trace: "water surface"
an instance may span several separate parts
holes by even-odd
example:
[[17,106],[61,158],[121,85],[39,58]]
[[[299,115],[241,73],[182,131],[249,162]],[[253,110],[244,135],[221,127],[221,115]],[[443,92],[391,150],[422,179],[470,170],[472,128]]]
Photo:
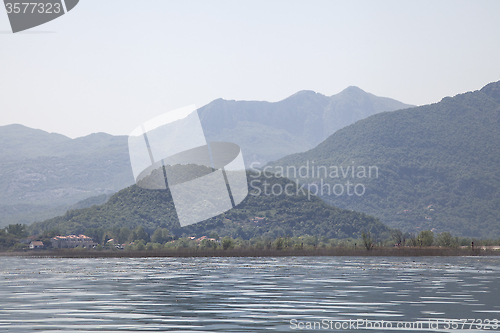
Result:
[[500,257],[429,257],[423,258],[335,257],[225,258],[143,258],[72,259],[0,257],[0,332],[30,332],[34,331],[55,332],[139,332],[143,331],[198,332],[225,332],[306,331],[306,323],[325,320],[342,323],[349,320],[394,321],[406,321],[466,318],[480,320],[500,319]]

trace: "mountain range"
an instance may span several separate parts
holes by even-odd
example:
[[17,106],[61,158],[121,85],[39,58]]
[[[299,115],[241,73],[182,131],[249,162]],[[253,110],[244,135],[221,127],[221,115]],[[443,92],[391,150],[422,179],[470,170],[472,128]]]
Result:
[[380,112],[407,108],[412,106],[389,98],[379,97],[366,92],[356,86],[350,86],[338,94],[331,96],[327,96],[311,91],[301,91],[281,101],[275,103],[256,101],[231,101],[218,99],[199,109],[199,114],[203,129],[208,141],[224,141],[237,143],[242,149],[247,168],[255,161],[261,164],[254,164],[262,166],[267,162],[272,161],[287,155],[308,150],[316,146],[336,131],[359,120]]
[[126,136],[114,136],[102,133],[94,134],[81,138],[71,139],[62,135],[33,129],[20,125],[0,126],[0,225],[6,225],[10,223],[27,223],[62,214],[73,205],[80,201],[93,196],[113,193],[133,183],[128,155]]
[[[21,125],[0,126],[0,227],[13,223],[29,223],[43,220],[62,214],[76,205],[85,205],[84,199],[101,194],[110,195],[134,183],[128,153],[127,136],[113,136],[102,132],[74,139],[62,135],[29,128]],[[202,125],[208,141],[229,141],[240,145],[247,166],[256,161],[262,165],[273,159],[312,148],[336,130],[355,121],[378,112],[409,107],[405,104],[388,98],[377,97],[356,87],[349,87],[340,93],[329,97],[310,91],[301,91],[280,102],[238,101],[216,100],[198,110]]]
[[[343,110],[343,106],[363,105],[374,112],[377,98],[352,86],[336,96],[328,97],[308,91],[298,93],[278,103],[215,100],[198,111],[208,141],[231,141],[241,145],[247,166],[253,162],[263,162],[286,151],[294,153],[268,164],[268,170],[295,179],[330,205],[374,216],[390,227],[414,233],[424,230],[447,231],[457,236],[488,238],[500,237],[500,82],[493,82],[479,90],[444,98],[438,103],[392,111],[379,112],[357,121],[335,131],[331,121],[335,110]],[[146,199],[144,211],[126,193],[133,193],[139,198],[152,196],[131,186],[103,205],[110,193],[133,183],[126,146],[126,137],[114,137],[103,133],[72,140],[63,136],[12,125],[0,128],[1,163],[0,192],[2,214],[12,216],[32,210],[32,216],[47,218],[48,211],[36,211],[36,207],[59,203],[58,209],[73,209],[61,216],[33,226],[37,230],[55,227],[69,231],[100,224],[114,227],[121,223],[150,228],[166,225],[176,233],[185,232],[177,229],[173,210],[148,212],[155,209],[148,202],[159,202],[159,198]],[[221,234],[241,231],[238,227],[250,228],[252,216],[276,217],[277,209],[264,209],[287,201],[265,202],[248,199],[243,209],[234,209],[208,222],[217,225]],[[307,220],[311,222],[305,229],[288,226],[287,232],[305,233],[325,232],[338,222],[325,223],[318,214],[329,209],[315,201],[312,208],[302,201],[292,214],[283,209],[265,232],[272,232],[279,222]],[[360,228],[335,229],[331,236],[346,237],[359,234]],[[193,226],[185,230],[197,234],[209,230],[204,221],[199,227]],[[85,197],[96,194],[102,195],[76,203]],[[109,212],[120,212],[120,222]],[[318,229],[313,225],[315,220],[325,227]],[[319,142],[317,146],[305,152],[301,151]],[[119,207],[115,201],[126,202]],[[346,225],[353,225],[348,218]]]
[[[377,217],[388,226],[414,232],[421,230],[448,231],[457,236],[492,238],[500,235],[500,81],[491,83],[479,90],[445,98],[434,104],[373,115],[337,131],[316,147],[306,152],[288,156],[269,164],[274,171],[289,170],[288,177],[298,180],[328,203],[334,206],[366,213]],[[294,175],[291,171],[302,168],[303,173]],[[351,183],[350,196],[347,192],[347,180]],[[356,195],[354,186],[359,184]],[[327,167],[328,175],[323,168],[318,166]],[[367,174],[370,166],[372,174]],[[309,177],[306,169],[309,164]]]

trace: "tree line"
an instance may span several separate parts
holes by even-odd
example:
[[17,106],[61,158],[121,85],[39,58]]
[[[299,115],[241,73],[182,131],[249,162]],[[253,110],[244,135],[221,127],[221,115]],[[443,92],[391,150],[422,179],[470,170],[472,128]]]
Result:
[[[127,227],[101,228],[88,228],[83,234],[90,237],[98,244],[95,250],[108,250],[117,251],[121,249],[132,251],[145,251],[158,250],[173,251],[191,249],[202,250],[229,250],[233,249],[248,250],[306,250],[344,248],[358,250],[362,249],[371,250],[375,248],[412,247],[428,248],[432,247],[453,248],[477,246],[500,245],[500,239],[478,239],[452,236],[448,231],[437,234],[430,230],[424,230],[417,234],[407,233],[397,230],[393,230],[391,236],[382,238],[367,231],[362,231],[360,238],[330,238],[326,236],[310,235],[294,236],[290,235],[271,237],[267,235],[259,235],[245,239],[241,237],[221,236],[215,231],[210,232],[206,237],[197,238],[184,235],[180,237],[173,234],[166,228],[159,227],[150,234],[142,225],[131,229]],[[51,249],[51,238],[62,234],[56,230],[45,231],[39,235],[28,237],[27,225],[13,224],[0,230],[0,251],[20,251],[27,250],[30,240],[41,240],[47,249]]]

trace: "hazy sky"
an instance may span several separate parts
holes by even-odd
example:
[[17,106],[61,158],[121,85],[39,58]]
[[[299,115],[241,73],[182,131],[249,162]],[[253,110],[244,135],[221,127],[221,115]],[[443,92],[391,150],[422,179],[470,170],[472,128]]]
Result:
[[478,89],[490,82],[500,80],[500,1],[269,1],[80,0],[79,5],[66,15],[25,33],[11,34],[6,11],[0,8],[0,125],[19,123],[32,127],[76,137],[96,132],[127,134],[145,120],[179,107],[194,104],[200,107],[215,99],[256,100],[279,101],[300,90],[312,90],[327,95],[334,95],[352,84],[376,95],[390,97],[407,103],[420,105],[437,102],[443,97]]

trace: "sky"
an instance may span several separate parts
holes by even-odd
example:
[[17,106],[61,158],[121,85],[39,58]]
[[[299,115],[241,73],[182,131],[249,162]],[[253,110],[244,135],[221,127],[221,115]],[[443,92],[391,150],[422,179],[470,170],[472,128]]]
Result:
[[488,83],[500,80],[500,1],[438,1],[303,1],[253,0],[249,1],[81,0],[74,9],[60,18],[24,32],[12,34],[6,11],[0,8],[0,126],[16,123],[75,138],[98,132],[126,135],[143,122],[169,111],[192,104],[201,107],[215,99],[279,101],[301,90],[312,90],[330,97],[353,85],[378,96],[390,97],[409,104],[420,105],[438,102],[444,97],[479,89]]

